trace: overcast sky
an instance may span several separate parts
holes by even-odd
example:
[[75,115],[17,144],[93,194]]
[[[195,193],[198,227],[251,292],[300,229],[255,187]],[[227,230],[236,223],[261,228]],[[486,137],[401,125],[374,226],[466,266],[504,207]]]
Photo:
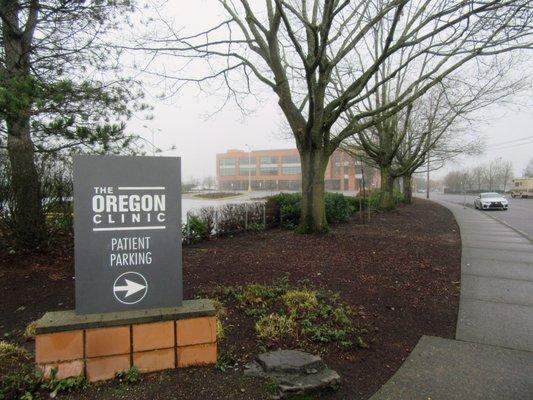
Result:
[[[186,181],[191,177],[200,178],[215,175],[215,154],[230,149],[245,149],[245,145],[249,145],[253,149],[270,149],[295,147],[294,140],[282,132],[283,120],[274,96],[267,91],[262,93],[262,103],[254,108],[254,113],[244,118],[234,105],[230,105],[209,118],[205,116],[214,112],[221,102],[212,95],[199,94],[193,88],[187,89],[166,100],[161,100],[156,96],[163,92],[162,83],[147,77],[143,77],[148,89],[147,101],[154,107],[153,113],[154,119],[150,121],[135,119],[131,120],[128,126],[131,131],[140,134],[151,142],[153,137],[158,148],[166,149],[175,144],[176,150],[164,152],[164,155],[176,155],[182,158],[182,178]],[[451,169],[460,168],[486,162],[499,157],[513,162],[516,175],[520,175],[533,153],[533,93],[526,93],[520,101],[526,105],[486,109],[481,116],[485,121],[478,130],[485,137],[487,150],[482,156],[463,159],[447,166],[444,170],[437,172],[434,176],[441,176]],[[175,28],[189,32],[198,31],[221,20],[222,14],[215,0],[202,0],[191,2],[169,1],[161,13],[172,19]],[[171,68],[172,60],[165,60],[165,68]]]

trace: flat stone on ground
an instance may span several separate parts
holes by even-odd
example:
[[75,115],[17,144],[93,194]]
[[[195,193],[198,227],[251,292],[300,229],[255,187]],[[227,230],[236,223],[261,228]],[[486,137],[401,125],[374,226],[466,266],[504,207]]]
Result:
[[278,350],[260,354],[255,358],[265,372],[275,372],[304,373],[310,370],[317,370],[323,368],[323,364],[321,358],[317,356],[297,350]]
[[246,366],[245,374],[258,377],[269,378],[277,384],[278,390],[277,398],[281,398],[288,395],[301,394],[331,389],[337,389],[340,384],[340,377],[338,373],[326,367],[319,356],[314,355],[296,350],[279,350],[271,352],[264,353],[257,356],[255,360]]

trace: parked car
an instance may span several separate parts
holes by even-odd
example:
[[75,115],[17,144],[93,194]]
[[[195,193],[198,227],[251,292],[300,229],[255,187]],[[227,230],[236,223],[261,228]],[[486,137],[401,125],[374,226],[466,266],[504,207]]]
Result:
[[485,193],[480,193],[480,195],[474,199],[474,208],[482,210],[508,210],[508,200],[504,196],[499,194],[495,192],[487,192]]

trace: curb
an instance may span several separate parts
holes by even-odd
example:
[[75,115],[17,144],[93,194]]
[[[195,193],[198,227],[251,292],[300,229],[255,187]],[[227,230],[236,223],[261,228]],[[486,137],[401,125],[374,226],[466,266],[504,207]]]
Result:
[[438,203],[443,202],[461,207],[465,209],[468,208],[474,211],[493,219],[517,233],[521,236],[528,240],[529,242],[533,243],[533,237],[529,235],[523,231],[514,227],[513,226],[497,217],[473,208],[470,204],[463,205],[458,203],[451,202],[446,200],[430,200]]
[[487,214],[483,214],[499,222],[505,226],[511,229],[517,233],[525,238],[532,243],[533,243],[533,238],[523,231],[514,227],[508,223],[494,216]]

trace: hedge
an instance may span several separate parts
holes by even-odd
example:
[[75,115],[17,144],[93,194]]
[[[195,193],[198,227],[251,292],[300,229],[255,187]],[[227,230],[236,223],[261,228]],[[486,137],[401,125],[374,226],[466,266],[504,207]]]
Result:
[[[283,227],[289,229],[293,229],[298,225],[300,217],[302,196],[301,193],[281,193],[270,198],[270,205],[279,207],[279,224]],[[329,224],[333,224],[347,222],[351,214],[356,211],[352,200],[340,193],[334,193],[326,192],[325,197],[326,219]]]

